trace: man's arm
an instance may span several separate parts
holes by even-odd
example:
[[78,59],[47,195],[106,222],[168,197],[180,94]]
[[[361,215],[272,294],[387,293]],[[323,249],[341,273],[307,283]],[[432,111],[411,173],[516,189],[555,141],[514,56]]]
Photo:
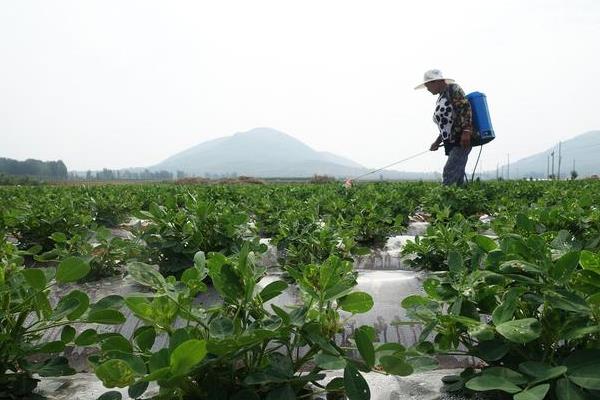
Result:
[[438,136],[435,141],[434,141],[430,147],[430,151],[437,151],[439,148],[443,140],[441,135],[438,135]]

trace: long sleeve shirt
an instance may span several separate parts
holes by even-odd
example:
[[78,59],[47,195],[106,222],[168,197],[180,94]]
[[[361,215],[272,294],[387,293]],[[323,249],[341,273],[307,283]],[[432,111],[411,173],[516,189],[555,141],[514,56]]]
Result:
[[436,109],[434,113],[434,121],[438,126],[445,149],[447,155],[453,146],[460,146],[460,139],[463,131],[466,129],[472,130],[472,114],[470,104],[464,92],[460,86],[456,84],[449,84],[447,89],[441,93],[436,104]]

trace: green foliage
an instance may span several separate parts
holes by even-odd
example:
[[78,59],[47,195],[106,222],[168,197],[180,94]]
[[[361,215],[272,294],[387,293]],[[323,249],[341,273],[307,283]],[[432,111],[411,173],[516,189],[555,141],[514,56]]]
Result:
[[425,235],[415,237],[414,241],[408,241],[402,251],[404,255],[411,256],[408,260],[409,264],[415,268],[433,271],[444,270],[448,269],[447,259],[451,252],[457,252],[466,257],[469,253],[469,245],[470,241],[477,236],[477,231],[481,224],[465,219],[460,213],[449,219],[442,219],[435,222],[427,228]]
[[[86,294],[77,290],[70,291],[53,306],[49,299],[49,293],[56,284],[72,282],[84,277],[90,270],[89,264],[81,258],[72,256],[63,260],[56,268],[36,269],[23,267],[25,252],[18,250],[15,245],[7,242],[3,239],[0,243],[0,302],[1,306],[0,323],[0,398],[36,398],[32,393],[39,381],[32,375],[37,374],[42,377],[50,376],[69,375],[76,372],[68,365],[67,359],[59,355],[64,349],[66,345],[77,341],[74,325],[87,322],[110,323],[122,323],[125,317],[116,310],[112,310],[112,319],[97,320],[93,315],[107,311],[100,302],[90,307],[90,300]],[[44,331],[63,326],[60,339],[48,342],[43,337]]]
[[141,238],[147,243],[148,247],[161,269],[165,274],[181,272],[184,267],[191,264],[194,254],[199,251],[212,251],[232,254],[239,250],[244,239],[254,237],[253,233],[248,226],[248,216],[233,206],[223,203],[212,203],[202,200],[191,194],[185,194],[166,198],[164,205],[150,204],[148,211],[140,211],[140,217],[148,219],[151,223],[141,233]]
[[600,361],[600,307],[595,299],[600,287],[600,270],[596,254],[586,251],[580,252],[564,249],[560,252],[552,250],[542,235],[522,236],[515,234],[501,236],[497,245],[480,236],[472,237],[470,257],[465,259],[457,252],[449,252],[447,270],[431,276],[424,281],[425,296],[410,296],[401,303],[411,318],[426,327],[419,340],[429,343],[431,332],[435,333],[431,344],[440,353],[462,353],[477,357],[487,363],[481,372],[450,379],[446,382],[448,390],[463,390],[502,392],[514,395],[514,400],[544,399],[548,393],[554,398],[587,398],[598,389]]
[[56,180],[65,179],[67,178],[68,171],[63,161],[43,161],[32,159],[21,161],[2,157],[0,160],[0,173],[16,176],[23,176],[36,177]]
[[[256,254],[250,251],[251,244],[245,244],[238,255],[229,257],[214,252],[206,260],[203,253],[196,253],[193,266],[182,272],[180,281],[172,277],[165,278],[152,266],[138,262],[128,264],[128,271],[133,279],[152,290],[151,294],[131,294],[124,301],[132,313],[146,323],[135,332],[130,342],[112,337],[100,339],[102,352],[95,361],[97,376],[109,387],[135,387],[142,394],[142,383],[155,381],[160,385],[160,398],[208,398],[231,399],[251,398],[266,399],[299,397],[310,393],[309,383],[323,379],[322,369],[333,367],[345,368],[346,372],[343,381],[324,390],[329,392],[344,393],[351,399],[367,399],[368,387],[360,372],[385,364],[375,363],[381,353],[394,355],[405,365],[404,348],[375,349],[369,327],[360,328],[355,338],[358,358],[337,346],[333,338],[341,329],[340,310],[358,313],[367,312],[372,306],[372,298],[365,293],[355,292],[356,274],[350,263],[333,256],[322,265],[314,264],[290,271],[302,294],[302,303],[284,310],[272,303],[288,286],[284,281],[276,281],[263,285],[266,269],[256,265]],[[202,281],[209,276],[222,302],[208,308],[193,300],[206,288]],[[153,351],[154,339],[162,333],[168,336],[168,347]],[[181,328],[174,328],[175,319],[184,322]],[[391,365],[391,373],[398,369],[397,365]]]
[[[431,214],[431,226],[426,234],[404,248],[416,267],[433,271],[424,282],[425,295],[408,297],[403,303],[412,318],[424,324],[421,349],[445,353],[465,351],[490,365],[479,373],[471,370],[446,379],[449,389],[490,388],[494,393],[514,391],[517,400],[540,398],[585,398],[598,392],[595,361],[599,345],[599,318],[600,185],[593,181],[579,180],[568,182],[488,182],[461,188],[448,188],[426,183],[359,184],[346,191],[339,183],[316,185],[212,185],[202,186],[148,185],[0,188],[0,235],[3,239],[2,297],[2,317],[11,321],[4,326],[24,328],[15,305],[39,319],[34,333],[26,331],[0,348],[3,371],[0,387],[11,387],[11,394],[29,392],[35,383],[30,374],[45,375],[70,372],[66,360],[57,356],[67,344],[98,347],[102,354],[90,360],[110,386],[128,385],[131,397],[142,396],[149,381],[158,381],[165,397],[217,396],[216,391],[232,398],[276,398],[306,395],[307,382],[317,381],[322,368],[345,369],[344,377],[332,381],[325,390],[361,398],[366,395],[360,372],[375,368],[403,376],[435,365],[419,351],[396,345],[375,343],[372,328],[359,326],[350,340],[354,349],[340,349],[333,340],[347,314],[366,312],[373,306],[370,295],[354,291],[356,276],[350,264],[352,257],[382,245],[390,235],[400,234],[416,210]],[[126,263],[131,277],[152,289],[152,295],[110,296],[92,305],[86,294],[74,289],[54,304],[46,300],[51,285],[118,274]],[[76,323],[122,323],[125,317],[117,310],[124,304],[146,324],[128,340],[119,335],[98,333],[93,327],[75,330]],[[286,276],[267,285],[260,283],[266,271],[257,264],[257,254],[265,249],[257,241],[268,236],[277,247]],[[134,215],[142,219],[131,228],[136,240],[115,239],[102,225],[116,226]],[[203,307],[194,301],[210,278],[222,304]],[[302,299],[296,307],[282,309],[275,304],[290,284],[298,287]],[[59,340],[40,341],[44,328],[64,324]],[[481,235],[489,226],[478,221],[483,212],[492,215],[491,228],[501,239]],[[151,350],[160,335],[169,336],[169,347],[158,351]],[[187,358],[189,352],[174,351],[184,345],[193,347],[202,358]],[[30,361],[31,352],[51,355],[47,362]],[[184,321],[183,328],[174,329],[174,320]],[[161,274],[148,264],[159,264]],[[11,367],[24,373],[10,375]]]
[[52,250],[33,256],[36,261],[44,263],[62,263],[75,256],[85,260],[90,269],[90,273],[86,275],[86,280],[94,280],[115,275],[122,273],[126,262],[133,259],[147,259],[146,251],[139,241],[128,240],[113,236],[108,229],[101,227],[94,230],[88,230],[70,237],[60,232],[53,233],[50,238],[55,244]]

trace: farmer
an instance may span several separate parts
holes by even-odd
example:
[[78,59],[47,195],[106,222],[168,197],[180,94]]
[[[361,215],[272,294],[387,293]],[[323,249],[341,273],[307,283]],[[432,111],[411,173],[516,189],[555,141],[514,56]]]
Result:
[[465,169],[471,148],[472,126],[472,117],[470,104],[460,86],[451,79],[444,78],[441,70],[433,69],[424,73],[424,82],[414,89],[425,88],[434,95],[438,95],[433,119],[438,128],[440,133],[429,149],[436,152],[443,143],[445,153],[448,158],[443,170],[443,185],[463,185],[465,181]]

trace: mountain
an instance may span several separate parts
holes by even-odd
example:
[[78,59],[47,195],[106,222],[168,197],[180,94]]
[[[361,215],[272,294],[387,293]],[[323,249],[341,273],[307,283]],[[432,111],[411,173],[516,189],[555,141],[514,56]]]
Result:
[[[561,178],[569,177],[575,160],[575,169],[580,177],[587,177],[596,174],[600,174],[600,157],[598,156],[600,149],[600,131],[589,131],[573,138],[562,142],[562,146]],[[511,178],[546,177],[549,160],[550,172],[552,169],[552,160],[551,153],[555,151],[554,160],[554,166],[555,174],[558,174],[558,145],[544,151],[525,158],[510,164],[510,172]]]
[[[262,177],[310,177],[316,174],[343,178],[361,175],[369,171],[365,167],[349,159],[330,153],[317,151],[289,135],[271,128],[262,127],[201,143],[168,158],[162,162],[150,168],[152,170],[183,171],[188,175],[196,176],[215,175],[230,175]],[[405,173],[394,171],[385,171],[380,176],[386,179],[433,179],[433,174]],[[379,173],[369,177],[373,179],[379,179]]]

